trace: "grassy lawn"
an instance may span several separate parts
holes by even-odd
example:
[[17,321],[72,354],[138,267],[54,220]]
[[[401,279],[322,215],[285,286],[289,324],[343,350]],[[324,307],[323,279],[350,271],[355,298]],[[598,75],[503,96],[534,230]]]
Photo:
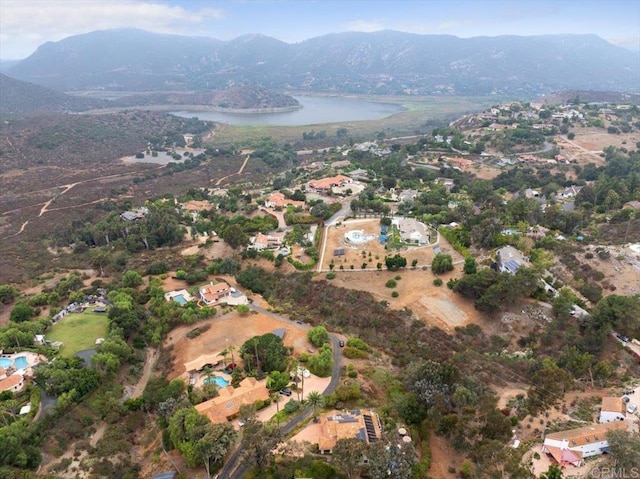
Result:
[[61,355],[66,356],[70,356],[81,350],[92,348],[95,344],[95,340],[100,337],[105,337],[108,329],[108,318],[106,313],[93,313],[88,311],[80,314],[69,314],[54,325],[46,332],[46,340],[61,341],[65,344],[61,349]]

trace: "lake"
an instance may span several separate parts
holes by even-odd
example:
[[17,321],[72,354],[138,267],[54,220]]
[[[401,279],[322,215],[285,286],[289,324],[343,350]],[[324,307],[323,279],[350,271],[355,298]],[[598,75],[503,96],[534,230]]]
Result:
[[302,104],[303,108],[293,111],[274,113],[231,113],[211,111],[191,111],[187,110],[170,112],[174,115],[189,118],[196,117],[200,119],[225,123],[232,125],[252,126],[257,125],[292,126],[343,122],[350,121],[360,121],[380,119],[404,110],[401,106],[391,104],[331,97],[293,96]]

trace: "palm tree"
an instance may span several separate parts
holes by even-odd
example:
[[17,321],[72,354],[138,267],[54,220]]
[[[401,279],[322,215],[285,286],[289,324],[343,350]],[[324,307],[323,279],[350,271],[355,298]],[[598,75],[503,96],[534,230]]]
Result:
[[235,349],[237,348],[233,345],[229,345],[226,349],[226,350],[231,356],[231,362],[234,363],[235,363],[235,361],[233,351],[237,350]]
[[307,401],[309,405],[313,407],[313,411],[314,421],[315,423],[317,420],[316,408],[321,408],[324,406],[325,400],[324,396],[320,393],[316,391],[311,391],[307,397]]
[[276,405],[277,412],[276,417],[276,423],[279,430],[279,406],[280,396],[279,392],[276,392],[271,394],[271,399]]

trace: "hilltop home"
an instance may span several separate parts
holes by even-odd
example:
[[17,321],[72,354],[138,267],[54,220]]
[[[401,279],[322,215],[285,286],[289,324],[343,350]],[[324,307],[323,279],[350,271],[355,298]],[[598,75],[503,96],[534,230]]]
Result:
[[278,191],[275,192],[271,193],[267,200],[265,202],[265,207],[272,208],[291,206],[298,207],[305,207],[305,202],[286,198],[284,194]]
[[350,411],[334,411],[320,416],[320,433],[318,439],[318,447],[321,454],[331,454],[338,440],[356,438],[368,443],[372,443],[377,441],[381,438],[382,428],[379,417],[373,410],[352,410]]
[[249,405],[253,404],[257,401],[264,401],[270,397],[269,392],[265,386],[252,377],[247,377],[240,382],[238,389],[231,386],[227,386],[219,389],[219,396],[194,406],[199,413],[207,416],[212,423],[224,423],[233,419],[237,416],[242,405]]
[[497,266],[499,272],[507,272],[511,274],[515,274],[518,268],[528,263],[528,259],[518,250],[511,246],[505,246],[497,251]]
[[210,282],[210,284],[204,286],[199,289],[199,295],[203,302],[207,305],[212,305],[216,303],[219,299],[229,295],[231,293],[230,286],[226,282],[220,281],[222,282]]
[[572,465],[577,467],[583,464],[585,458],[599,455],[608,451],[608,446],[607,435],[610,431],[619,430],[626,430],[627,427],[625,422],[618,421],[608,423],[600,424],[564,431],[553,433],[546,435],[542,449],[542,452],[551,455],[560,466]]
[[603,397],[600,415],[599,419],[599,423],[607,423],[617,421],[624,421],[626,418],[626,406],[621,397]]
[[305,184],[305,189],[308,191],[314,191],[319,193],[326,192],[330,191],[333,187],[342,186],[346,184],[352,183],[353,180],[350,177],[342,175],[337,175],[333,177],[324,178],[317,180],[311,180]]
[[282,242],[280,238],[259,233],[254,237],[250,237],[250,244],[247,249],[252,249],[258,251],[262,251],[268,249],[277,249],[282,246]]

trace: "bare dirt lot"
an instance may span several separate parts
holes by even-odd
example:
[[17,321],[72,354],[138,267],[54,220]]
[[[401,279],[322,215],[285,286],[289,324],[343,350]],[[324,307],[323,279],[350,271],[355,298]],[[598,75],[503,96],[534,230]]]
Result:
[[[436,326],[450,332],[456,327],[484,320],[484,315],[475,309],[472,302],[448,289],[445,285],[438,287],[433,284],[435,277],[431,272],[418,269],[393,272],[385,270],[381,271],[359,272],[336,272],[336,278],[331,281],[337,286],[350,289],[367,291],[373,294],[377,299],[388,301],[391,308],[396,309],[409,308],[416,316],[430,325]],[[440,276],[445,284],[451,277],[462,276],[459,265],[456,271],[449,274]],[[387,281],[398,276],[402,279],[396,281],[397,286],[393,289],[385,286]],[[392,297],[393,290],[399,293],[397,298]],[[324,279],[325,275],[321,274],[317,279]]]
[[[279,321],[269,316],[262,314],[249,314],[242,316],[237,311],[196,324],[180,326],[172,331],[164,345],[173,345],[174,368],[170,376],[171,379],[178,377],[185,373],[184,363],[195,359],[204,354],[219,352],[233,345],[236,349],[234,353],[236,361],[240,355],[238,351],[244,342],[252,337],[272,332],[276,329],[285,328],[284,346],[291,346],[297,351],[304,352],[311,346],[307,339],[307,330],[297,325]],[[206,324],[212,324],[211,328],[192,340],[185,335],[190,331]]]

